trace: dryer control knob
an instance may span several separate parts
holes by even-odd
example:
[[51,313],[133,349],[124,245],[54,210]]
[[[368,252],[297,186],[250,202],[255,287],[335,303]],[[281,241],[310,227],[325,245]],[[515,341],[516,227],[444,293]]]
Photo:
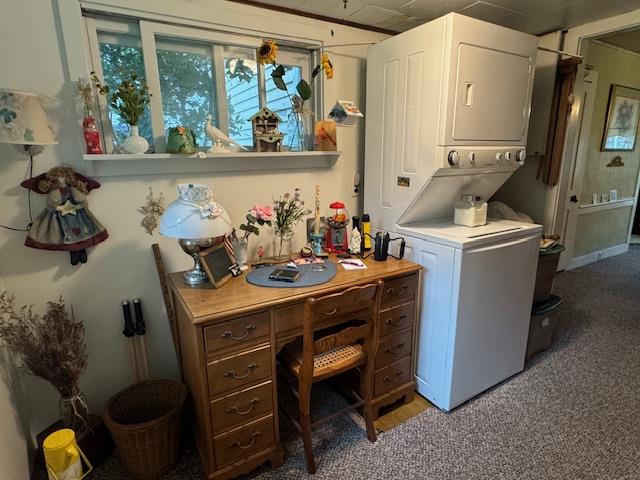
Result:
[[501,152],[497,152],[495,155],[495,157],[499,164],[500,163],[503,158],[503,153]]
[[474,152],[470,152],[468,155],[469,162],[472,164],[475,164],[476,158],[476,153]]
[[527,155],[525,150],[519,150],[516,155],[516,161],[521,165],[523,165],[526,159]]
[[510,161],[511,160],[513,155],[512,152],[506,152],[505,155],[506,160]]
[[449,152],[448,157],[448,162],[450,166],[454,166],[458,165],[460,157],[458,152],[454,150],[453,150]]

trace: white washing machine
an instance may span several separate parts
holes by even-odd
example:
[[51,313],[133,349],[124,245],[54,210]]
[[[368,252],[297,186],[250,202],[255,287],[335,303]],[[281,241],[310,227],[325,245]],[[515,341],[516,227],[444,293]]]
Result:
[[419,223],[397,228],[397,233],[406,239],[405,257],[423,266],[422,298],[417,341],[418,349],[415,375],[418,392],[440,408],[448,411],[496,384],[523,370],[541,230],[541,226],[501,220],[490,220],[486,226],[473,228],[457,226],[445,221]]

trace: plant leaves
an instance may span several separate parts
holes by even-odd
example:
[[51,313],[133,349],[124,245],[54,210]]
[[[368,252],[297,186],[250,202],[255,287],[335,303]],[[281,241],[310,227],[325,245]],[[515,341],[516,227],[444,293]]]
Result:
[[240,230],[246,231],[249,228],[246,225],[242,224],[239,227]]
[[251,223],[255,223],[257,220],[256,218],[249,213],[246,215],[246,219]]
[[283,77],[273,77],[273,81],[275,86],[279,89],[283,91],[287,91],[288,90],[286,84],[282,78]]
[[257,220],[258,224],[262,226],[263,224],[264,226],[265,222],[263,219],[259,218]]
[[305,101],[310,99],[311,95],[311,89],[308,83],[303,79],[301,79],[298,83],[296,87],[296,89],[301,98]]
[[272,78],[282,78],[285,74],[285,69],[283,65],[278,65],[271,73]]
[[311,78],[313,79],[319,74],[322,69],[322,67],[320,64],[316,66],[312,73]]

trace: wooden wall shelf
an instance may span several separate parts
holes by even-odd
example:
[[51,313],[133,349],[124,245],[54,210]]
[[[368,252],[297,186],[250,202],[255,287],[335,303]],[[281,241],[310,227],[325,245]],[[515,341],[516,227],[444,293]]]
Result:
[[333,152],[317,151],[294,152],[271,152],[204,153],[204,157],[196,155],[184,155],[163,153],[157,154],[106,154],[96,155],[84,154],[83,159],[88,167],[88,174],[97,177],[143,175],[186,174],[224,172],[237,172],[277,170],[332,168],[341,154],[340,150]]

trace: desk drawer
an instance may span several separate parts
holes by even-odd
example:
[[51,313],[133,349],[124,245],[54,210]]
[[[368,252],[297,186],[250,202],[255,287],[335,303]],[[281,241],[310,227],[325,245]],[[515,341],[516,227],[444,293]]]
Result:
[[380,313],[380,336],[382,337],[391,333],[408,328],[413,326],[413,324],[415,313],[415,303],[412,302],[407,304],[396,306]]
[[384,338],[378,342],[378,347],[375,360],[375,368],[377,369],[391,364],[411,354],[412,348],[412,330],[407,330],[390,335]]
[[214,352],[221,349],[232,346],[243,346],[250,341],[264,337],[269,336],[269,313],[267,311],[237,318],[220,324],[209,326],[204,329],[204,338],[205,348],[207,352]]
[[248,351],[208,363],[207,367],[208,385],[209,395],[215,395],[224,392],[233,388],[241,387],[270,376],[271,374],[271,353],[269,344]]
[[213,429],[214,433],[218,433],[232,426],[250,421],[273,411],[273,384],[270,380],[262,384],[245,389],[241,391],[215,400],[211,402],[211,412]]
[[374,375],[374,396],[377,397],[382,395],[389,391],[393,390],[411,381],[412,374],[411,369],[411,357],[407,357],[399,361],[386,367],[376,371]]
[[406,302],[415,298],[418,284],[418,275],[415,274],[410,275],[385,281],[383,291],[381,302],[382,306],[387,306]]
[[239,428],[214,438],[215,459],[218,468],[225,466],[246,457],[267,447],[274,443],[275,438],[274,434],[273,415],[258,420]]

